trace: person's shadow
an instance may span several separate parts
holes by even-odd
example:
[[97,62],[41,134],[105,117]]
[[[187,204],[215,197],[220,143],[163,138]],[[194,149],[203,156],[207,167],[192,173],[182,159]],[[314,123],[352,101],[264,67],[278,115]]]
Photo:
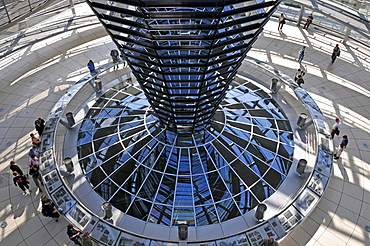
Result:
[[[21,199],[24,198],[21,194],[20,196],[14,197],[13,196],[10,200],[11,205],[11,209],[13,213],[14,217],[13,218],[15,219],[21,217],[25,210],[25,206],[21,204]],[[21,196],[23,197],[20,197]]]
[[279,30],[279,33],[282,38],[285,39],[287,38],[287,35],[281,30]]
[[349,179],[347,172],[345,168],[342,163],[342,159],[340,158],[338,159],[337,160],[337,164],[338,166],[344,181],[348,181]]

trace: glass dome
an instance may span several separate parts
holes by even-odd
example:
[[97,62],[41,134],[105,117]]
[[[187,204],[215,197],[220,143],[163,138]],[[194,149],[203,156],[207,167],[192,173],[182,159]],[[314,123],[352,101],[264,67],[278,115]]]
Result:
[[294,144],[291,126],[285,114],[276,102],[263,90],[250,81],[233,80],[230,89],[211,121],[211,127],[191,134],[187,131],[171,132],[168,127],[161,124],[151,108],[143,92],[137,83],[130,86],[117,86],[108,90],[89,110],[80,128],[77,145],[80,164],[88,180],[96,192],[123,212],[144,221],[170,226],[186,223],[191,226],[200,226],[218,223],[243,215],[272,195],[279,187],[285,179],[292,162]]

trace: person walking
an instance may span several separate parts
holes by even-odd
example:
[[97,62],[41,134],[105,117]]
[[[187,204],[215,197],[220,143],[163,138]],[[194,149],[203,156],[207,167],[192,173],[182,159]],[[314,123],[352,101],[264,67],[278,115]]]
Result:
[[334,159],[339,159],[340,157],[340,156],[348,144],[348,139],[347,135],[343,135],[342,139],[337,149],[334,154]]
[[285,25],[286,19],[283,13],[282,13],[278,20],[278,24],[279,22],[278,26],[278,30],[279,32],[282,31],[282,30],[284,23]]
[[305,74],[305,72],[300,68],[298,68],[295,75],[294,80],[296,82],[298,78],[298,77],[300,74],[302,78]]
[[60,211],[59,209],[55,209],[55,206],[51,199],[46,198],[48,197],[43,196],[41,197],[42,207],[42,214],[46,217],[50,217],[56,222],[58,222],[60,216],[59,211]]
[[[114,50],[111,50],[110,54],[114,63],[117,63],[118,62],[119,53],[116,49],[112,49]],[[118,67],[119,69],[118,64],[117,64],[114,66],[114,70],[118,69]]]
[[21,169],[16,163],[15,161],[10,161],[10,169],[12,172],[12,173],[16,172],[21,175],[23,175],[23,171]]
[[301,63],[305,55],[306,49],[305,45],[304,47],[303,45],[302,48],[299,52],[298,62]]
[[332,127],[331,130],[331,139],[335,138],[334,137],[334,135],[338,135],[339,136],[341,128],[341,122],[339,118],[337,117],[336,116],[335,122]]
[[336,44],[336,45],[333,50],[333,52],[331,58],[332,59],[331,64],[333,64],[336,59],[336,58],[340,56],[340,51],[339,44]]
[[82,245],[79,241],[78,239],[80,238],[81,230],[78,229],[74,227],[73,226],[72,224],[68,224],[67,227],[67,234],[72,241],[76,244],[80,246],[82,246]]
[[31,192],[29,188],[29,182],[25,176],[21,175],[15,171],[13,173],[14,177],[13,178],[14,185],[19,187],[23,192],[24,195],[30,194]]
[[33,166],[30,166],[29,175],[31,175],[36,185],[39,189],[40,192],[42,192],[42,190],[40,184],[40,182],[42,186],[43,185],[45,184],[43,183],[41,175],[39,171],[39,166],[37,165]]
[[303,27],[303,29],[309,30],[308,29],[309,25],[312,23],[313,19],[313,14],[312,13],[307,17],[306,22]]
[[278,242],[274,240],[274,239],[271,235],[269,238],[263,239],[261,243],[260,242],[259,246],[279,246]]

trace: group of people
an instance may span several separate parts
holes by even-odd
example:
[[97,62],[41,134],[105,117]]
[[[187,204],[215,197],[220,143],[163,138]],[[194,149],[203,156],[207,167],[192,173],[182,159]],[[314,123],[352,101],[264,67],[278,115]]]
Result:
[[[339,159],[342,153],[348,144],[348,137],[347,135],[343,135],[339,145],[336,149],[334,153],[334,159]],[[305,83],[304,82],[303,77],[305,73],[302,68],[298,68],[295,75],[294,80],[297,84],[299,86],[300,86]],[[340,130],[340,126],[341,122],[339,118],[337,117],[333,126],[332,125],[331,134],[331,139],[333,139],[335,135],[339,136]],[[335,63],[336,58],[340,56],[340,52],[339,43],[338,45],[337,43],[332,52],[331,59],[331,64]],[[278,28],[279,32],[282,31],[282,28],[286,21],[284,14],[282,13],[278,20]],[[298,61],[300,63],[301,63],[305,55],[306,51],[306,47],[304,46],[303,45],[299,52]],[[303,28],[307,30],[313,20],[313,14],[311,13],[307,18]]]
[[[331,64],[333,64],[335,62],[336,58],[340,56],[340,51],[339,44],[336,44],[336,45],[333,50],[331,56]],[[306,47],[304,46],[303,45],[299,52],[298,58],[298,62],[301,63],[306,53]]]
[[[334,153],[334,159],[339,159],[341,155],[347,146],[349,141],[347,135],[343,135],[338,147],[336,149]],[[335,122],[332,127],[331,130],[330,138],[333,139],[335,135],[339,136],[341,129],[341,122],[339,118],[337,117],[336,116]]]
[[[71,224],[68,224],[66,233],[70,239],[71,240],[77,245],[82,246],[92,246],[93,244],[88,232],[86,232],[82,233],[79,229],[75,227]],[[49,199],[46,195],[42,195],[40,199],[42,207],[42,208],[41,212],[43,216],[52,218],[54,221],[58,222],[60,216],[60,212],[64,211],[60,208],[57,208],[51,199]],[[81,237],[79,236],[82,235]]]
[[67,227],[67,234],[72,241],[77,245],[82,246],[92,246],[93,244],[88,232],[83,232],[77,228],[75,228],[72,224],[68,224]]
[[[304,82],[303,77],[305,73],[301,70],[303,69],[298,69],[295,76],[295,82],[300,86],[305,83]],[[333,50],[331,56],[331,64],[335,63],[336,58],[340,56],[340,51],[339,44],[336,44],[336,45]],[[278,23],[278,31],[281,32],[284,24],[286,23],[286,19],[283,13],[279,16]],[[297,60],[300,64],[302,62],[306,53],[306,46],[302,46],[302,47],[299,51],[298,58]],[[313,20],[313,14],[311,13],[307,18],[303,28],[307,30]]]
[[[38,158],[40,157],[40,153],[38,149],[40,146],[41,142],[32,132],[30,135],[31,139],[32,147],[29,151],[28,173],[24,174],[21,168],[17,164],[14,160],[10,161],[10,169],[13,175],[13,181],[14,185],[19,187],[23,191],[24,195],[30,194],[31,192],[29,185],[28,177],[31,176],[35,184],[41,193],[42,191],[41,187],[43,183],[40,171],[40,163]],[[35,128],[40,137],[44,131],[45,125],[45,121],[39,117],[35,122]]]
[[[331,55],[331,64],[333,64],[335,62],[336,58],[340,56],[340,51],[339,44],[336,44]],[[284,24],[286,23],[286,19],[283,13],[282,13],[278,19],[278,31],[281,32]],[[311,12],[307,18],[303,28],[307,30],[310,25],[313,21],[313,15]],[[298,62],[301,63],[305,55],[306,51],[306,47],[304,46],[300,49],[298,57]]]
[[[339,159],[340,156],[348,144],[348,136],[343,134],[342,139],[339,145],[336,149],[334,153],[334,159]],[[330,138],[333,139],[335,135],[339,136],[341,128],[341,122],[339,118],[337,117],[336,116],[335,122],[332,127],[331,129]],[[296,72],[294,80],[298,85],[299,86],[302,84],[304,84],[303,75],[304,77],[305,73],[300,67]]]
[[[40,192],[43,192],[41,188],[44,185],[40,171],[40,164],[39,160],[40,154],[39,148],[41,143],[41,141],[32,133],[30,134],[32,146],[28,153],[29,157],[28,166],[28,174],[25,174],[20,166],[19,167],[15,161],[10,161],[10,169],[13,175],[14,175],[13,179],[14,185],[19,187],[25,195],[30,194],[31,192],[28,179],[31,177],[38,188]],[[52,200],[45,195],[42,195],[40,199],[41,203],[41,214],[46,217],[52,218],[56,222],[58,222],[62,209],[56,207]],[[82,233],[70,223],[67,227],[67,234],[72,241],[76,244],[82,246],[92,246],[92,242],[88,232]],[[45,121],[39,117],[35,122],[35,129],[38,133],[39,136],[42,136],[45,126]],[[80,233],[82,235],[80,238]]]
[[[117,49],[112,49],[110,52],[110,56],[112,57],[112,61],[115,63],[116,63],[113,67],[114,71],[115,70],[119,68],[118,63],[119,57],[119,53]],[[95,70],[96,70],[94,62],[92,60],[88,60],[90,61],[87,64],[87,66],[91,74],[95,75]]]
[[[340,56],[340,51],[339,44],[336,44],[336,45],[333,50],[332,52],[331,59],[331,64],[333,64],[335,62],[336,58]],[[303,59],[306,52],[306,48],[304,45],[300,51],[299,50],[298,62],[301,63]]]
[[[282,13],[278,19],[278,31],[281,32],[284,24],[286,23],[286,19],[283,13]],[[313,15],[312,13],[307,16],[306,21],[303,27],[303,29],[309,30],[308,29],[310,25],[313,21]]]

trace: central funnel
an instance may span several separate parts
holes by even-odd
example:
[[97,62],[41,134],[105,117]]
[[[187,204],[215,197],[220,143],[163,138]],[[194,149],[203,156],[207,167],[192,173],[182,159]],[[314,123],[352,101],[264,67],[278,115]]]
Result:
[[142,88],[162,126],[174,132],[185,133],[199,132],[210,127],[210,122],[225,94],[241,63],[280,1],[209,0],[205,1],[180,0],[182,1],[166,0],[157,1],[149,0],[111,1],[88,1],[90,6],[103,24],[124,56]]

